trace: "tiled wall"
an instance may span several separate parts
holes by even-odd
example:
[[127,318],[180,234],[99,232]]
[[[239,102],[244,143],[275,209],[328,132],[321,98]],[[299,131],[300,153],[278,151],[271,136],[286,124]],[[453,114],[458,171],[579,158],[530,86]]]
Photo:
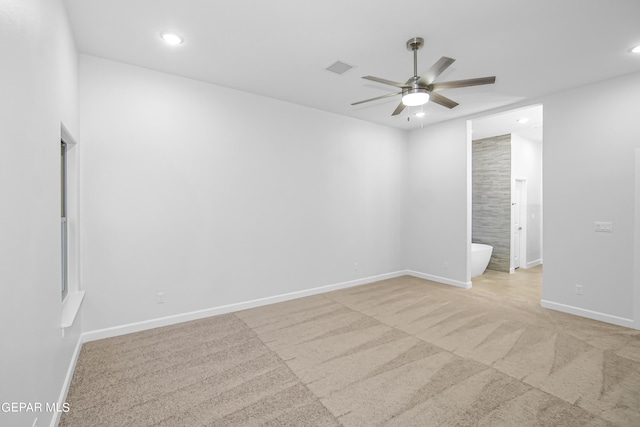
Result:
[[488,269],[506,272],[510,271],[510,254],[511,194],[511,134],[475,140],[472,144],[472,241],[493,246],[493,252]]

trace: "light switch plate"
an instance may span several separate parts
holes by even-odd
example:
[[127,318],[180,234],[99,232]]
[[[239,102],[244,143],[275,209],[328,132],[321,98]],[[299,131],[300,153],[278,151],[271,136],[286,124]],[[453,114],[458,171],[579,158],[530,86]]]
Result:
[[601,232],[612,233],[613,231],[613,224],[612,222],[608,222],[596,221],[594,227],[594,231],[597,232]]

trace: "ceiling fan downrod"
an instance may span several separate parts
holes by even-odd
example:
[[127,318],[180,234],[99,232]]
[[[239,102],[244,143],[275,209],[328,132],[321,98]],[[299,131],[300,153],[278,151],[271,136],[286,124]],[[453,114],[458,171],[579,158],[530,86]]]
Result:
[[408,40],[406,43],[407,50],[413,51],[414,61],[414,77],[418,77],[417,64],[417,51],[424,46],[424,39],[420,37],[415,37]]

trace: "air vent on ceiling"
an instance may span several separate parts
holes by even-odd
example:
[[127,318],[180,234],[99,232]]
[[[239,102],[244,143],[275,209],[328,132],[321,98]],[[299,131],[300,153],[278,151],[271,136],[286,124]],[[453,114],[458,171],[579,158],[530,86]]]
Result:
[[336,62],[327,68],[326,67],[327,70],[337,74],[342,74],[354,67],[340,61],[336,61]]

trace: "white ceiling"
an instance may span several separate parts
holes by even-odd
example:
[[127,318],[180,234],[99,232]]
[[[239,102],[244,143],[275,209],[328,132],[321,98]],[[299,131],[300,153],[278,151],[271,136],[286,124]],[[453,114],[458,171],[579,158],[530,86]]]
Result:
[[[506,105],[573,87],[594,84],[594,91],[606,90],[606,86],[597,86],[599,81],[640,71],[640,55],[630,53],[630,49],[640,43],[640,0],[411,0],[183,0],[64,0],[80,52],[204,81],[330,112],[402,129],[409,129]],[[455,80],[496,75],[496,85],[447,90],[441,93],[461,104],[452,110],[430,103],[425,106],[426,118],[407,121],[409,107],[401,116],[390,117],[400,96],[356,106],[349,103],[394,92],[393,87],[361,79],[368,75],[404,82],[413,74],[412,53],[406,50],[405,41],[416,36],[425,38],[425,46],[418,54],[418,74],[424,73],[442,55],[458,60],[436,81]],[[167,46],[159,39],[159,32],[172,29],[184,36],[186,42],[176,47]],[[355,67],[341,76],[325,69],[338,59]]]

